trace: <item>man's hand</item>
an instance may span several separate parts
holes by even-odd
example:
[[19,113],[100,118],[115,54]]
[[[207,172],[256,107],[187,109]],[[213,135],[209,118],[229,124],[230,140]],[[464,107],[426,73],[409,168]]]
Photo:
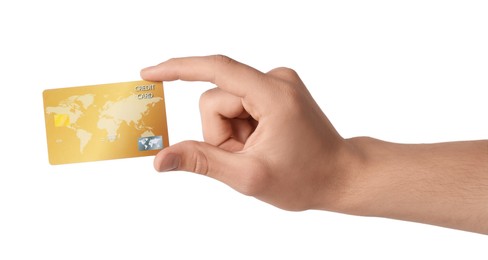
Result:
[[321,209],[359,215],[378,216],[426,223],[488,234],[488,140],[429,144],[396,144],[365,137],[342,139],[316,103],[297,74],[292,69],[278,68],[265,73],[221,55],[214,56],[171,59],[156,66],[144,69],[141,73],[143,79],[153,81],[168,81],[177,80],[213,82],[217,87],[202,94],[200,105],[205,142],[186,141],[164,149],[155,157],[155,167],[158,171],[181,170],[203,174],[221,181],[242,193],[250,195],[281,208],[289,210]]
[[174,80],[205,81],[214,83],[217,87],[204,93],[199,101],[205,142],[186,141],[164,149],[155,157],[155,168],[160,171],[181,170],[203,174],[221,181],[240,192],[257,198],[287,210],[303,210],[313,208],[324,208],[337,211],[347,200],[347,192],[348,171],[351,160],[348,155],[345,143],[316,103],[295,71],[287,68],[277,68],[265,73],[221,55],[215,56],[171,59],[156,66],[144,69],[141,73],[143,79],[153,81],[170,81]]

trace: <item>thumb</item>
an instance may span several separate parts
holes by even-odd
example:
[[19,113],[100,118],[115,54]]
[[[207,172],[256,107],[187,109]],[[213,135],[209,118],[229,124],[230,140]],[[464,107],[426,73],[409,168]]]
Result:
[[154,162],[154,166],[156,170],[161,172],[179,170],[192,172],[208,176],[218,180],[247,195],[255,195],[265,184],[266,172],[261,161],[243,153],[235,153],[229,152],[204,142],[189,141],[185,141],[166,148],[159,152],[156,156]]

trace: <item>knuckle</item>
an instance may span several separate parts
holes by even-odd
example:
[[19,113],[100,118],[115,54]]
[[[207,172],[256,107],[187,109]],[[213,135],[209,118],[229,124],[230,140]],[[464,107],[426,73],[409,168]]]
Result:
[[207,106],[208,106],[209,103],[212,103],[212,100],[214,100],[215,95],[218,90],[217,88],[213,88],[206,91],[200,96],[199,105],[201,109]]
[[230,66],[232,66],[232,63],[234,63],[234,60],[224,55],[220,54],[216,55],[211,56],[212,64],[211,66],[213,71],[213,74],[210,81],[216,85],[219,86],[220,82],[219,77],[218,77],[221,72],[221,71]]
[[277,88],[281,94],[282,101],[284,101],[284,104],[288,104],[294,108],[300,107],[300,105],[303,101],[304,98],[306,98],[308,91],[295,70],[288,68],[282,67],[274,70],[275,71],[271,74],[279,79],[276,82]]
[[226,65],[234,62],[235,61],[231,58],[225,55],[219,54],[215,55],[213,55],[213,59],[215,63],[220,64]]
[[297,72],[293,69],[286,67],[279,67],[270,71],[269,74],[278,77],[287,81],[296,82],[300,80],[300,78]]
[[284,67],[276,68],[269,72],[269,74],[274,80],[275,85],[280,94],[281,99],[280,100],[292,107],[296,107],[302,100],[307,93],[306,88],[296,71],[290,68]]
[[208,175],[208,168],[209,170],[208,164],[208,160],[205,154],[202,152],[198,150],[196,150],[193,154],[193,163],[192,172],[204,175]]
[[193,141],[185,141],[181,143],[188,149],[188,150],[193,151],[185,163],[185,170],[204,175],[207,175],[209,170],[208,160],[206,155],[202,152],[200,148],[201,144],[199,142]]

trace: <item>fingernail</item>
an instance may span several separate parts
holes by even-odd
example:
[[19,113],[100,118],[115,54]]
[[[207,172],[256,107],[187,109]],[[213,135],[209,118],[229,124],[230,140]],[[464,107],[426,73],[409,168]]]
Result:
[[159,165],[158,170],[159,172],[163,172],[170,171],[177,169],[180,163],[180,159],[181,160],[179,155],[171,153],[169,153],[164,157]]

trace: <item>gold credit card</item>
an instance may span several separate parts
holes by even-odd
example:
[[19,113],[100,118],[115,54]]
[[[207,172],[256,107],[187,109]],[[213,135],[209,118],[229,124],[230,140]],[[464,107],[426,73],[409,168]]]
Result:
[[45,120],[49,159],[50,164],[61,164],[92,161],[154,155],[160,150],[169,145],[163,86],[160,82],[136,81],[128,82],[55,89],[51,89],[43,91]]

